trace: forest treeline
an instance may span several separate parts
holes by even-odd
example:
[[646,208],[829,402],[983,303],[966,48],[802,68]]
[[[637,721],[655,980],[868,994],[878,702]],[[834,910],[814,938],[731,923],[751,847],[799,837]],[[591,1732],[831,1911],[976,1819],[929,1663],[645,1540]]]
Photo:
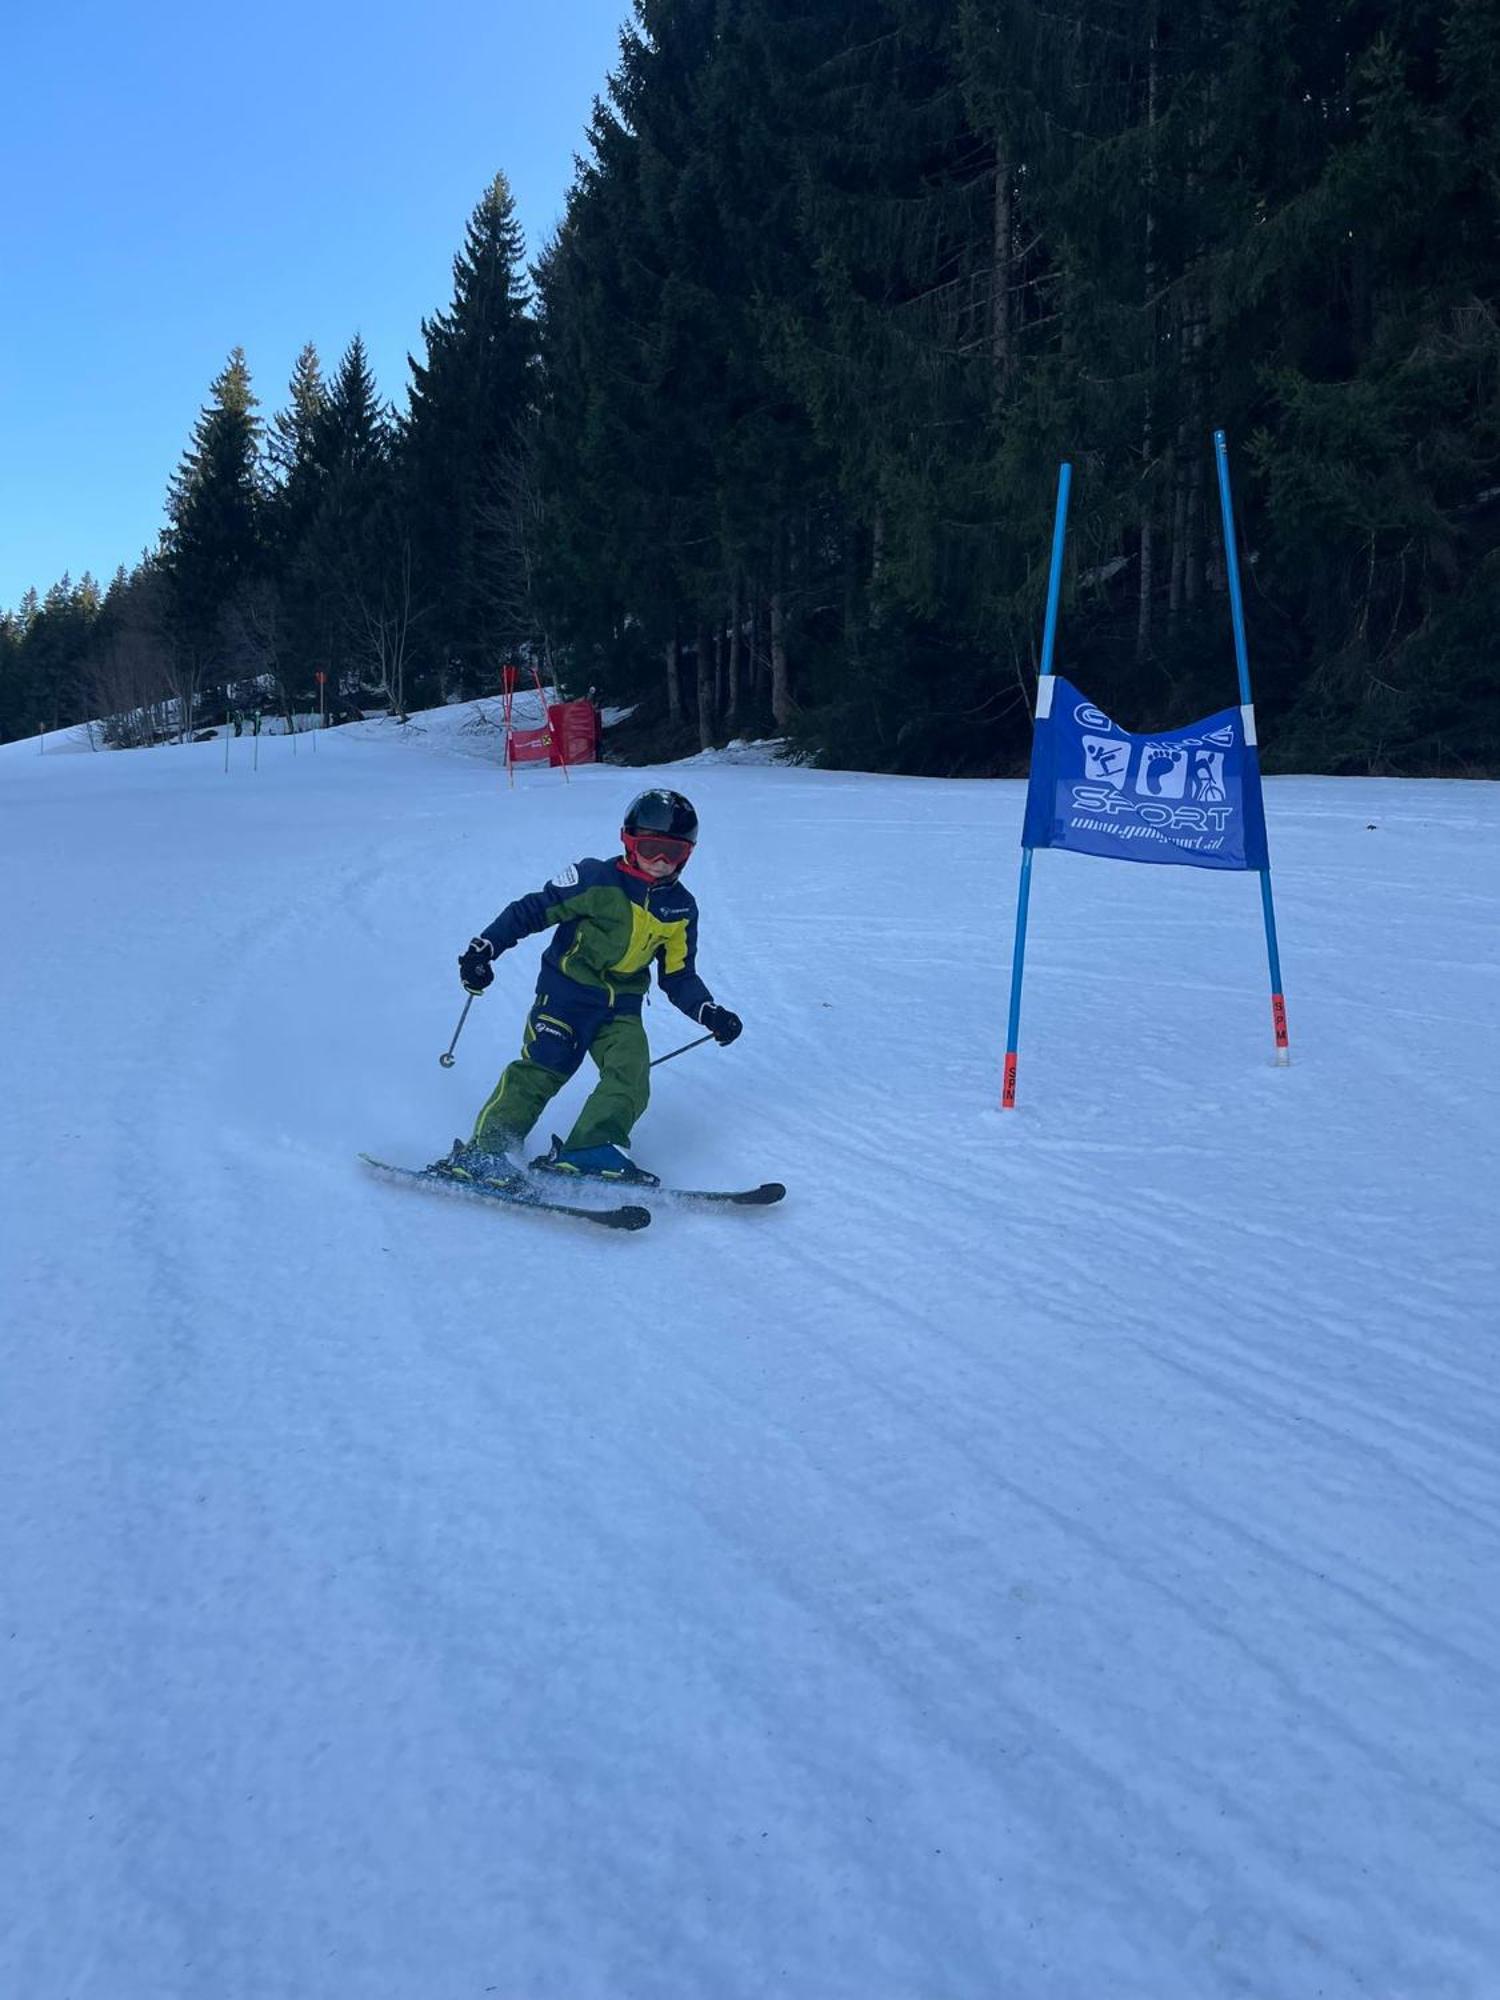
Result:
[[238,349],[215,381],[171,488],[160,547],[107,585],[66,578],[0,618],[0,735],[105,715],[122,742],[253,702],[308,709],[320,671],[329,705],[407,708],[496,690],[501,661],[528,657],[568,689],[634,703],[661,751],[775,729],[844,766],[944,773],[1014,772],[1026,758],[1057,465],[1069,457],[1076,476],[1059,664],[1128,728],[1178,724],[1233,700],[1233,668],[1210,433],[1226,428],[1235,468],[1251,647],[1268,766],[1339,772],[1500,773],[1500,9],[1486,0],[758,0],[640,0],[585,141],[563,223],[530,268],[503,174],[469,218],[447,306],[425,321],[400,412],[381,400],[358,338],[330,371],[308,347],[277,412],[265,420]]

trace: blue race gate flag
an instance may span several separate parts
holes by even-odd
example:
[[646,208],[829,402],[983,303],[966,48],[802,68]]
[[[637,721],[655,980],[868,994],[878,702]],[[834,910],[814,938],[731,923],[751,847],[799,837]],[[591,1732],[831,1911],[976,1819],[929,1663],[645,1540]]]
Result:
[[1120,729],[1065,678],[1047,674],[1040,681],[1022,845],[1026,848],[1052,847],[1125,860],[1229,870],[1265,870],[1269,864],[1258,757],[1248,708],[1229,708],[1181,730],[1136,736]]
[[1049,846],[1132,861],[1259,873],[1267,945],[1276,1062],[1289,1062],[1289,1042],[1275,921],[1225,433],[1214,434],[1240,703],[1179,730],[1137,736],[1123,730],[1053,668],[1072,466],[1064,461],[1059,472],[1029,782],[1025,809],[1001,1108],[1015,1108],[1021,999],[1034,849]]

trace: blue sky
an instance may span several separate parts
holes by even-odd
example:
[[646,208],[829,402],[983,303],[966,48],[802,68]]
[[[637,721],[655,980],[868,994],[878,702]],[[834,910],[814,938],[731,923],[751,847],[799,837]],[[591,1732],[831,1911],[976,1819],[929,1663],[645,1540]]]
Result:
[[532,256],[559,220],[592,105],[614,63],[630,0],[431,0],[424,11],[379,0],[264,4],[249,12],[181,0],[145,0],[140,7],[37,0],[7,25],[5,112],[0,127],[0,607],[13,608],[30,583],[43,591],[66,570],[107,578],[156,542],[166,488],[212,380],[233,346],[244,345],[264,416],[282,404],[297,350],[312,339],[330,370],[356,330],[364,336],[382,393],[404,406],[407,350],[420,350],[419,322],[451,297],[451,266],[468,215],[497,169],[508,175]]

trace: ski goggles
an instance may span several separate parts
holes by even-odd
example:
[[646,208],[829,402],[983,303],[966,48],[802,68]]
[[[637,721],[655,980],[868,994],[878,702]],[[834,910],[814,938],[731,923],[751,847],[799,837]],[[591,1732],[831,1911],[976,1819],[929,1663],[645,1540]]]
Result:
[[693,842],[665,834],[645,833],[628,837],[633,856],[643,860],[664,861],[680,869],[693,854]]

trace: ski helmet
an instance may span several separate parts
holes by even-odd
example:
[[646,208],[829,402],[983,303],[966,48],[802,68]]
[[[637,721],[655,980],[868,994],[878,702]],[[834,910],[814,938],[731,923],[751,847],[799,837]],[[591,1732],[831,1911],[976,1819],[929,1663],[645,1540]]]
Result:
[[674,874],[680,871],[690,857],[698,835],[698,817],[690,802],[678,792],[658,788],[643,792],[633,800],[625,815],[621,835],[627,858],[632,867],[638,867],[641,857],[668,859],[674,863]]

